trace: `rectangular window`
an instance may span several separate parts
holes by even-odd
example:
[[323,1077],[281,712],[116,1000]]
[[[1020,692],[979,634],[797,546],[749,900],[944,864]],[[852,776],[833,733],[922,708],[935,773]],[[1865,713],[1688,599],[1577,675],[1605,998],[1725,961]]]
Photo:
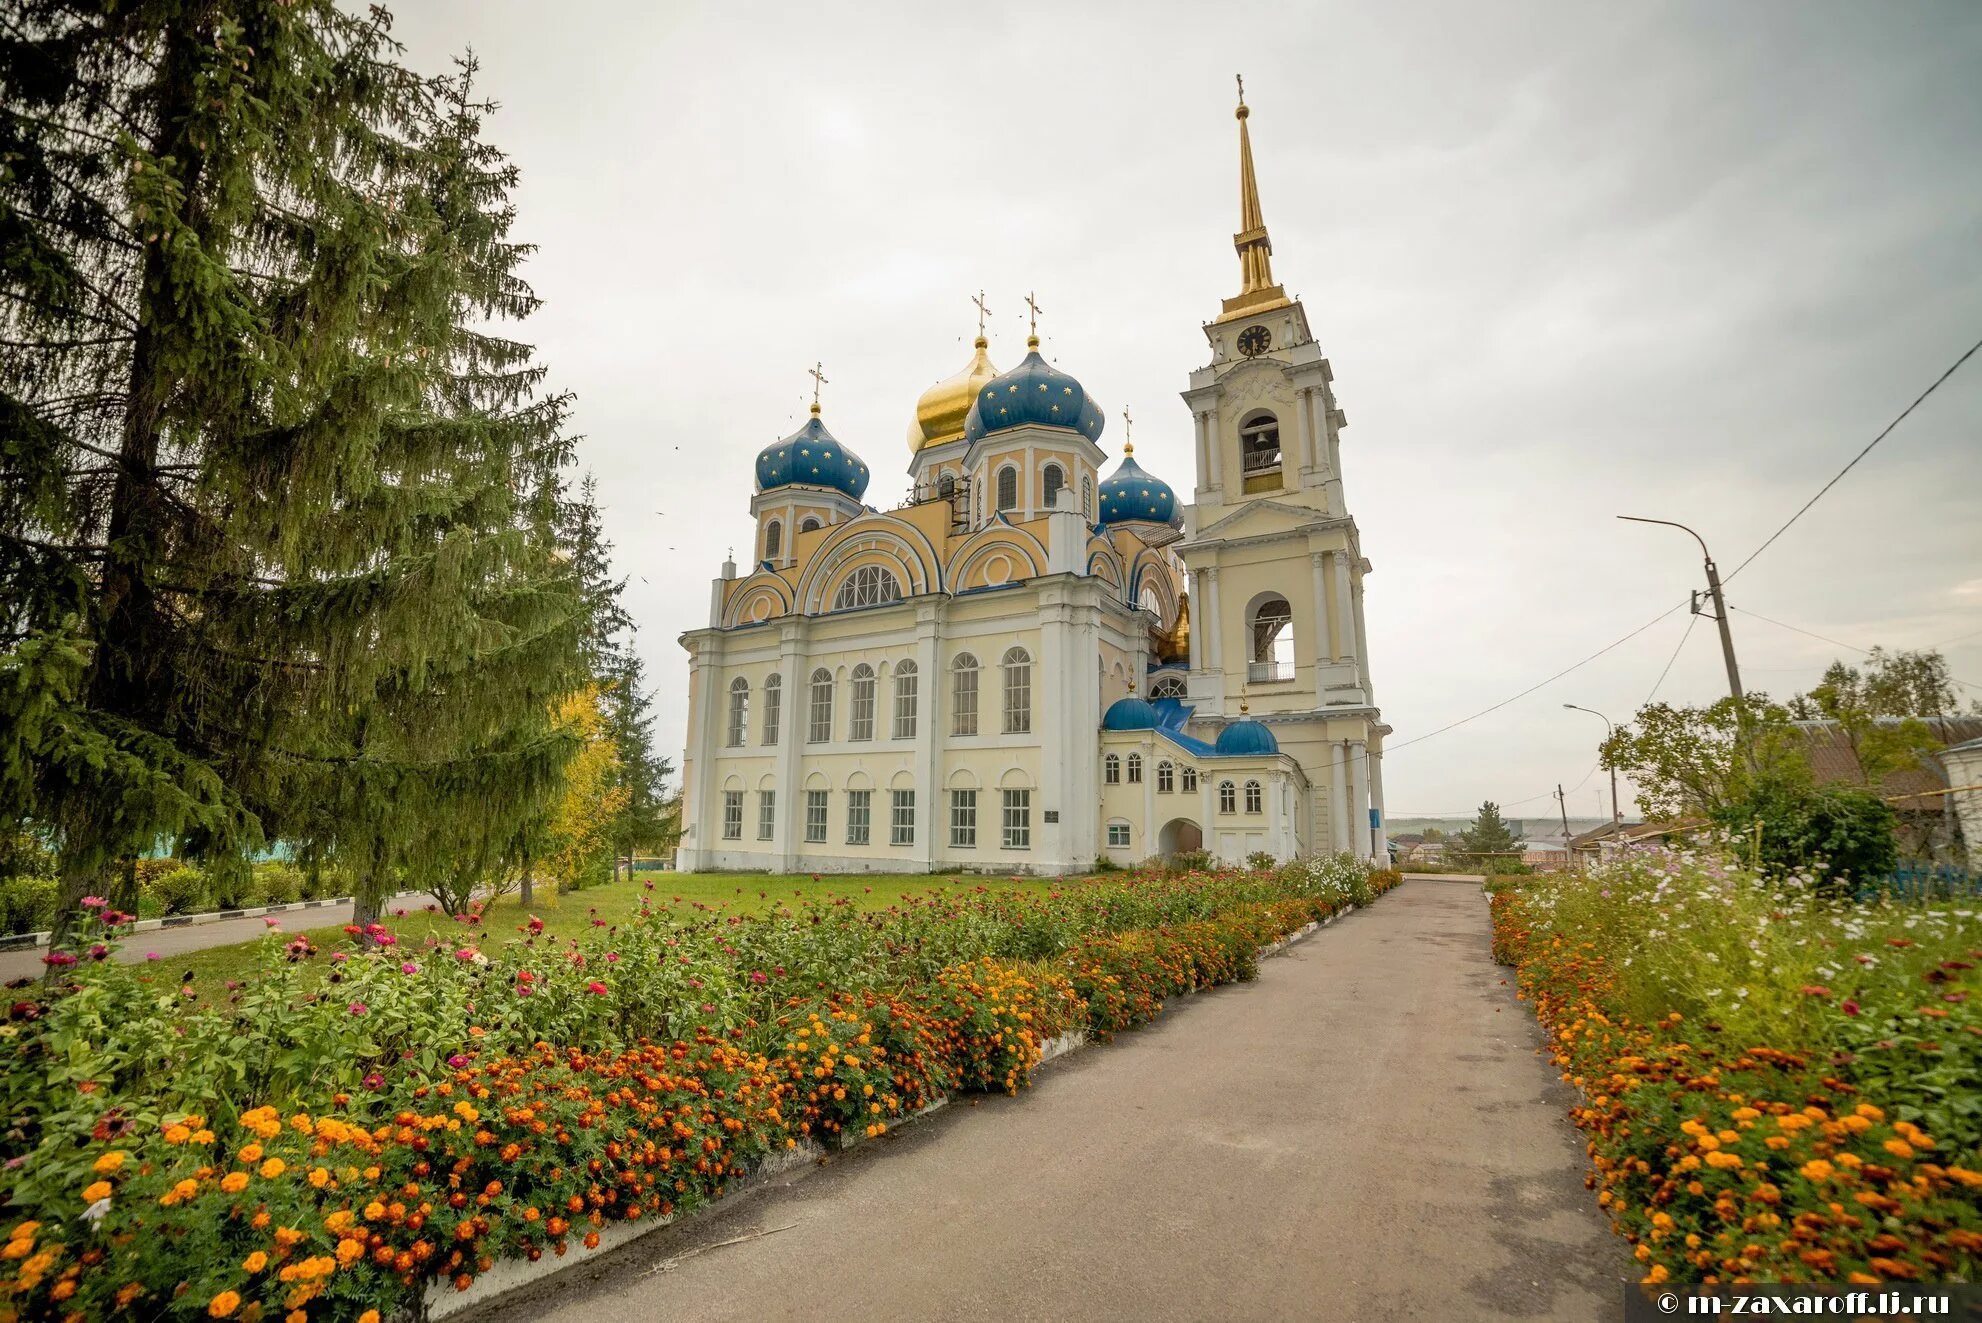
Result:
[[1030,789],[1004,789],[1002,793],[1002,825],[1003,847],[1007,849],[1030,849]]
[[743,817],[743,791],[724,791],[722,834],[723,838],[729,840],[740,840],[742,835]]
[[915,840],[915,792],[911,790],[893,790],[891,794],[891,845],[900,846],[913,845]]
[[871,673],[864,675],[857,669],[851,683],[848,732],[847,738],[851,741],[865,741],[874,739],[876,699],[876,681]]
[[1166,794],[1174,792],[1175,786],[1173,765],[1165,760],[1157,765],[1157,792]]
[[772,676],[767,683],[764,693],[764,716],[762,741],[764,745],[777,745],[780,736],[782,688],[778,676]]
[[1263,793],[1261,783],[1254,781],[1249,781],[1245,787],[1245,811],[1249,814],[1258,814],[1263,812]]
[[918,715],[919,691],[919,674],[913,670],[904,669],[897,672],[895,680],[895,693],[892,734],[895,739],[915,739]]
[[827,838],[828,804],[828,790],[808,790],[806,794],[805,817],[805,842],[810,843],[824,843]]
[[744,744],[747,726],[748,693],[746,683],[740,679],[734,682],[729,694],[727,742],[728,747],[740,747]]
[[816,744],[830,742],[833,722],[833,681],[830,673],[822,669],[814,673],[810,686],[808,742]]
[[1229,814],[1237,812],[1237,796],[1235,784],[1227,780],[1218,785],[1218,811],[1222,814]]
[[957,848],[975,848],[977,841],[977,790],[952,790],[950,798],[950,845]]
[[1142,760],[1140,754],[1130,754],[1127,760],[1127,779],[1130,784],[1140,784],[1143,778],[1142,774],[1143,768]]
[[974,664],[954,669],[953,720],[953,736],[976,736],[978,732],[978,712],[979,672],[977,667]]
[[871,790],[849,790],[847,794],[847,843],[853,845],[867,845],[870,841],[871,809]]
[[1187,793],[1197,793],[1199,786],[1199,779],[1197,769],[1186,766],[1182,772],[1182,792]]
[[1031,670],[1029,661],[1017,662],[1008,660],[1004,666],[1004,694],[1003,731],[1008,734],[1024,734],[1031,732]]
[[759,791],[758,840],[771,840],[774,834],[775,814],[775,791]]
[[1110,848],[1128,848],[1131,843],[1131,827],[1125,823],[1109,823],[1107,830],[1107,843]]

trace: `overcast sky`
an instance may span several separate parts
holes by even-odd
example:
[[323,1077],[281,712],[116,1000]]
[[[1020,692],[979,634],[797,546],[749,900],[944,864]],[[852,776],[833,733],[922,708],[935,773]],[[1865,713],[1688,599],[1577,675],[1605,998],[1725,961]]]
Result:
[[[1376,691],[1393,734],[1386,773],[1390,814],[1466,811],[1491,796],[1517,815],[1547,815],[1559,780],[1576,815],[1597,815],[1596,719],[1560,708],[1569,700],[1624,718],[1649,696],[1689,625],[1683,609],[1574,674],[1459,730],[1398,747],[1522,690],[1652,619],[1702,583],[1695,545],[1679,531],[1616,523],[1615,513],[1645,513],[1693,524],[1729,572],[1982,333],[1982,5],[1955,3],[848,6],[398,0],[395,33],[423,69],[472,44],[501,111],[489,131],[522,168],[517,235],[542,246],[527,272],[546,306],[522,331],[570,391],[654,685],[661,745],[678,752],[686,723],[682,631],[700,626],[725,547],[749,545],[752,456],[802,421],[813,361],[826,364],[825,419],[876,473],[867,500],[886,509],[905,491],[906,430],[917,393],[967,360],[975,290],[989,291],[993,360],[1008,368],[1023,355],[1022,295],[1037,291],[1047,353],[1105,405],[1112,456],[1129,406],[1141,463],[1188,491],[1192,428],[1178,393],[1208,356],[1200,326],[1238,286],[1234,72],[1244,72],[1276,276],[1304,301],[1350,422],[1341,447],[1350,505],[1375,568],[1366,593]],[[1730,587],[1735,639],[1748,686],[1787,695],[1848,652],[1760,617],[1862,648],[1941,646],[1958,676],[1982,686],[1982,354],[1976,357]],[[1699,702],[1725,692],[1712,621],[1698,622],[1657,696]]]

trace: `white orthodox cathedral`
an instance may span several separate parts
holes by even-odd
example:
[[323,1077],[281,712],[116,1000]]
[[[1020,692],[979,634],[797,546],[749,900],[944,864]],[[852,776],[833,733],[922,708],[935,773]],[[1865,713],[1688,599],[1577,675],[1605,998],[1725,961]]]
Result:
[[1212,352],[1182,393],[1195,425],[1195,483],[1189,499],[1136,464],[1131,444],[1106,475],[1105,414],[1081,383],[1042,359],[1035,334],[1021,363],[1001,372],[980,330],[970,363],[921,395],[909,433],[911,492],[897,509],[866,506],[869,467],[826,428],[816,396],[808,423],[756,456],[751,564],[726,563],[712,587],[708,625],[682,635],[691,665],[680,868],[801,872],[993,871],[1056,874],[1202,849],[1225,861],[1343,851],[1385,859],[1380,721],[1371,686],[1362,604],[1367,562],[1345,500],[1333,375],[1300,305],[1274,283],[1243,102],[1239,106],[1241,289],[1204,328]]

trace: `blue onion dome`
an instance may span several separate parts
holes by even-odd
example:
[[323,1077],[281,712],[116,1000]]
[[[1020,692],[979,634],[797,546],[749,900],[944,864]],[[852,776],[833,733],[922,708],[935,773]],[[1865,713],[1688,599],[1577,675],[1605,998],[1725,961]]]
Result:
[[1141,468],[1133,459],[1133,445],[1125,445],[1123,459],[1117,471],[1100,484],[1098,523],[1103,526],[1128,522],[1153,522],[1178,527],[1182,517],[1174,491],[1169,485]]
[[1030,425],[1069,429],[1096,443],[1105,426],[1104,414],[1076,379],[1052,367],[1039,355],[1037,336],[1028,338],[1028,355],[1017,367],[990,380],[980,388],[965,421],[964,435],[967,441],[1010,428]]
[[1112,703],[1103,718],[1102,729],[1112,731],[1130,731],[1158,728],[1160,717],[1153,705],[1136,694],[1132,689],[1127,696]]
[[1241,719],[1229,725],[1219,734],[1214,747],[1215,754],[1225,756],[1270,755],[1279,753],[1276,738],[1264,724],[1249,719],[1246,715],[1247,706],[1241,703]]
[[813,405],[811,418],[799,430],[759,452],[754,470],[759,491],[795,484],[832,488],[858,501],[868,486],[870,472],[859,457],[833,437],[821,420],[817,403]]

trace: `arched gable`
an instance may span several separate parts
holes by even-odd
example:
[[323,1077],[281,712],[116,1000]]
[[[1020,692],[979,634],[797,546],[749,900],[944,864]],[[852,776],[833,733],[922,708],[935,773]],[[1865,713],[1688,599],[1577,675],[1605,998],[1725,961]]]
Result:
[[1166,627],[1175,621],[1178,608],[1177,590],[1172,569],[1157,551],[1145,550],[1136,555],[1124,600],[1131,606],[1139,606],[1144,588],[1153,588],[1161,604],[1160,623]]
[[1045,573],[1048,562],[1048,551],[1031,532],[1001,521],[987,526],[963,541],[949,558],[946,578],[954,591],[1016,583]]
[[1091,576],[1101,578],[1119,591],[1123,586],[1125,575],[1125,566],[1121,555],[1107,536],[1091,536],[1087,544],[1088,559],[1086,572]]
[[940,556],[926,535],[908,522],[875,513],[855,519],[829,536],[801,574],[794,596],[798,611],[810,616],[824,613],[841,578],[864,564],[878,564],[897,575],[904,597],[942,590],[944,583]]
[[771,572],[761,570],[749,576],[731,591],[724,611],[723,626],[729,628],[758,623],[789,614],[792,609],[791,589],[782,578]]

